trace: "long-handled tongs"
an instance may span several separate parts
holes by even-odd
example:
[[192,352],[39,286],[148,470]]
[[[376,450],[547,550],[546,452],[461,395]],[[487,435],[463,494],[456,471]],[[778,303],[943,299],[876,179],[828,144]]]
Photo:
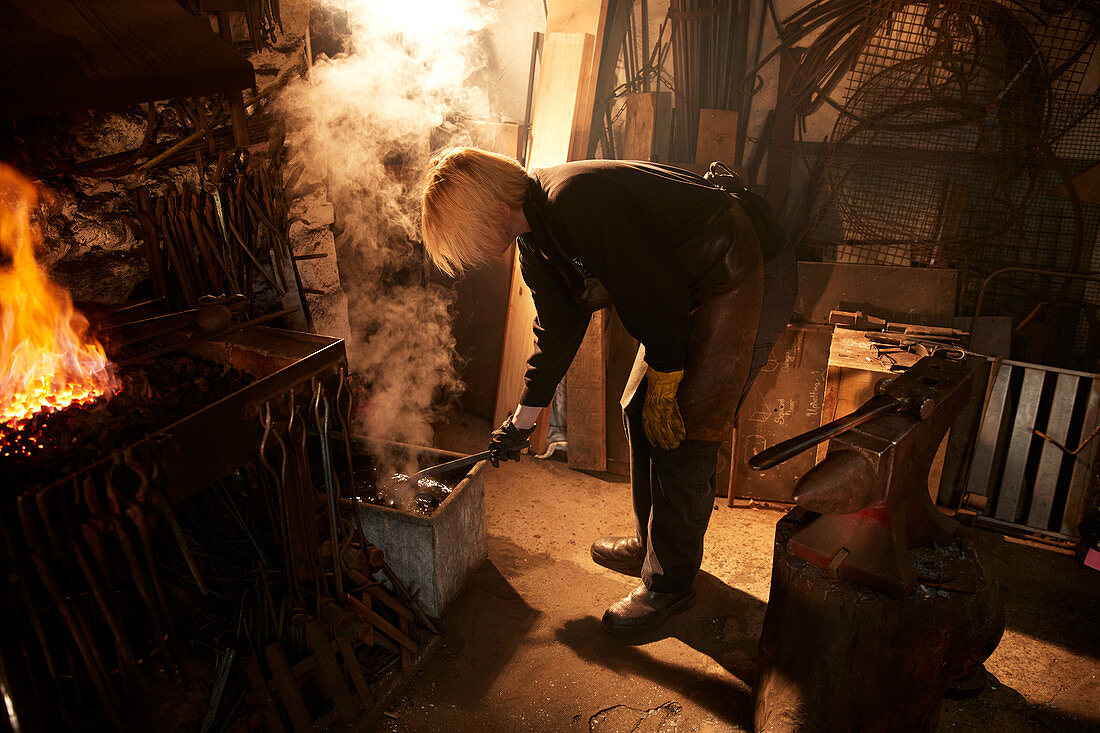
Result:
[[423,469],[417,472],[405,479],[406,483],[414,484],[421,479],[468,466],[489,458],[490,452],[487,450],[482,452],[464,457]]

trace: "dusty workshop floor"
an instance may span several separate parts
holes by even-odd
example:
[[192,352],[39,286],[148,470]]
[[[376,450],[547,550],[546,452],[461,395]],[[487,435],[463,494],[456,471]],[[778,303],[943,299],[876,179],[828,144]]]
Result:
[[[392,707],[375,731],[519,732],[524,731],[590,731],[612,733],[631,731],[751,731],[750,670],[768,596],[773,528],[782,513],[763,509],[730,509],[720,498],[712,517],[695,607],[650,636],[630,643],[605,635],[598,622],[604,608],[632,588],[636,580],[593,565],[587,552],[592,538],[631,531],[628,486],[622,478],[571,471],[564,463],[528,458],[485,472],[490,556],[446,614],[442,646],[420,671],[405,697]],[[976,699],[946,702],[939,731],[1099,731],[1100,721],[1100,573],[1081,568],[1072,557],[982,531],[978,546],[985,570],[1003,586],[1008,629],[987,665],[994,683]],[[468,452],[483,450],[488,424],[461,416],[436,439],[439,447]]]

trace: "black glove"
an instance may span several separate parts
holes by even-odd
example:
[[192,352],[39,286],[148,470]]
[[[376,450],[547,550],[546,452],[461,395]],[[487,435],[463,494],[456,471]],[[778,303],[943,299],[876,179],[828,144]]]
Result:
[[510,415],[500,427],[492,432],[488,449],[490,453],[489,459],[494,467],[498,467],[499,461],[508,460],[520,461],[520,451],[524,448],[529,446],[529,437],[534,432],[534,427],[523,429],[516,427]]

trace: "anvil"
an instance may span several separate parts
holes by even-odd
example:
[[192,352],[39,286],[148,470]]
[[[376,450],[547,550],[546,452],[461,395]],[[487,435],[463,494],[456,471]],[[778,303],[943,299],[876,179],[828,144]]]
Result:
[[749,465],[765,469],[825,439],[831,438],[826,458],[799,480],[793,499],[800,508],[820,514],[790,538],[789,552],[839,576],[898,598],[911,593],[918,577],[907,555],[908,548],[933,543],[948,543],[960,525],[937,510],[929,495],[927,477],[939,445],[968,400],[973,375],[965,363],[939,354],[923,358],[900,376],[880,382],[873,397],[850,416],[779,444],[753,458]]

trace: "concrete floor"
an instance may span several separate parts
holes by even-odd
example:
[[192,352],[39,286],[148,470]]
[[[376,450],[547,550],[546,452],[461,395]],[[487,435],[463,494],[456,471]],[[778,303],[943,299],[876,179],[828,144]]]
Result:
[[[441,647],[417,675],[406,696],[391,709],[374,730],[387,732],[584,731],[615,733],[622,731],[752,731],[750,681],[754,654],[768,597],[774,525],[783,513],[764,509],[733,509],[718,499],[711,521],[695,607],[650,636],[628,642],[606,635],[598,621],[605,607],[628,592],[638,580],[603,569],[589,560],[589,543],[598,536],[632,532],[628,487],[624,478],[575,472],[561,462],[528,458],[485,471],[490,556],[446,614]],[[1100,573],[1083,568],[1071,557],[1040,546],[980,531],[977,547],[985,569],[1003,588],[1007,619],[1005,636],[987,664],[993,683],[975,699],[945,702],[939,731],[1100,731]],[[461,416],[437,437],[439,447],[466,452],[483,450],[489,426],[481,420]]]

